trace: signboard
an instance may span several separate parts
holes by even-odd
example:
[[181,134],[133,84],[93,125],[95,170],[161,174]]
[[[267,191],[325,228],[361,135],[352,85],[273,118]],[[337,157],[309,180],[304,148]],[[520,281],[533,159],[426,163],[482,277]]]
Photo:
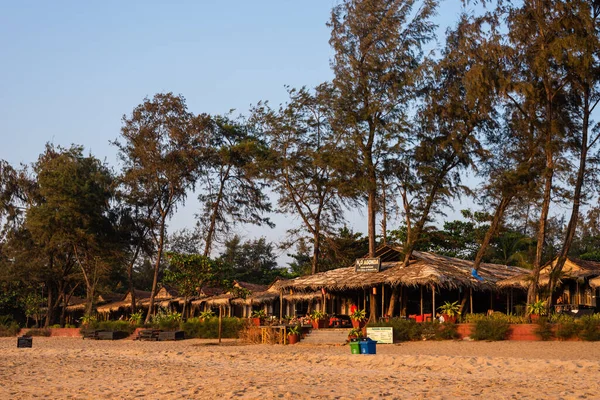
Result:
[[393,327],[367,327],[367,337],[373,340],[377,341],[377,344],[393,344]]
[[355,263],[355,272],[379,272],[381,264],[381,261],[379,257],[375,258],[365,258],[357,259]]

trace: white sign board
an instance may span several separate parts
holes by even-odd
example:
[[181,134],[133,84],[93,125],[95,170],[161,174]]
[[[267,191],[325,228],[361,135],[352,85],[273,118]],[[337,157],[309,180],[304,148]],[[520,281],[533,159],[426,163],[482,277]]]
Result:
[[367,337],[373,340],[377,341],[378,344],[393,344],[393,327],[367,327]]

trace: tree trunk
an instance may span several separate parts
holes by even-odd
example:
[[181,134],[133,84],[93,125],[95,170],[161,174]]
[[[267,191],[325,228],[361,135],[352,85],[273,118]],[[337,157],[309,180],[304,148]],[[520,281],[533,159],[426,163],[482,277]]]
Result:
[[320,250],[320,224],[315,222],[315,231],[313,237],[313,253],[311,263],[311,272],[314,276],[318,271],[318,266]]
[[44,326],[46,328],[48,328],[51,324],[53,320],[54,314],[53,292],[52,285],[53,284],[49,283],[47,285],[47,309],[46,318]]
[[392,318],[395,312],[395,306],[397,302],[398,296],[398,286],[393,286],[390,298],[390,303],[388,307],[388,310],[386,315]]
[[[546,143],[546,166],[543,199],[542,207],[539,222],[537,238],[536,254],[533,269],[533,280],[529,288],[527,298],[527,303],[531,304],[535,302],[539,291],[539,281],[540,271],[542,267],[542,259],[546,230],[546,224],[548,216],[551,199],[551,195],[553,175],[554,170],[553,165],[553,156],[551,148],[550,150],[551,143]],[[548,136],[547,141],[552,140]]]
[[370,309],[369,322],[376,322],[377,320],[377,316],[376,297],[372,292],[373,289],[371,289],[370,298]]
[[153,283],[150,297],[149,306],[148,312],[145,319],[145,323],[149,323],[152,315],[153,315],[154,301],[157,289],[158,281],[158,277],[159,271],[163,248],[164,242],[165,230],[166,216],[166,212],[161,218],[160,227],[158,248],[157,255],[154,272]]
[[376,188],[374,187],[369,189],[368,194],[368,225],[369,247],[369,257],[375,257],[376,251]]
[[584,105],[584,116],[582,128],[581,147],[579,166],[574,190],[572,211],[570,217],[562,248],[557,261],[550,274],[549,291],[546,306],[549,311],[552,304],[552,295],[567,258],[572,243],[576,232],[579,216],[579,212],[581,200],[581,193],[585,177],[588,146],[589,110],[589,88],[586,87]]
[[141,244],[138,244],[135,250],[131,260],[128,266],[128,279],[129,291],[131,298],[131,313],[135,313],[137,308],[136,301],[135,290],[133,280],[133,268],[139,254]]
[[207,258],[210,254],[212,246],[213,238],[215,234],[216,226],[216,222],[217,216],[223,196],[225,182],[227,181],[231,167],[230,164],[227,168],[223,178],[220,180],[220,184],[219,191],[212,210],[211,218],[209,228],[206,235],[206,240],[204,254]]
[[501,200],[497,208],[491,225],[487,231],[484,238],[482,243],[476,255],[473,266],[474,270],[478,271],[483,258],[491,240],[494,236],[503,217],[504,212],[512,199],[513,195],[503,195]]

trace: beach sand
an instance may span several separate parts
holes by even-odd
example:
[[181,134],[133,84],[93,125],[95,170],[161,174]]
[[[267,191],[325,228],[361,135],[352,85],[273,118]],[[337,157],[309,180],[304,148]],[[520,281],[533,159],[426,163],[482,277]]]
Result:
[[382,398],[451,399],[455,398],[514,399],[553,399],[600,398],[600,343],[578,342],[469,342],[465,341],[417,342],[377,346],[377,355],[351,355],[348,346],[270,345],[247,345],[230,339],[218,347],[215,340],[188,340],[175,342],[91,341],[74,338],[33,338],[32,349],[16,349],[16,338],[0,338],[0,399],[24,399],[41,398],[64,399],[202,399],[225,398],[256,399],[284,398],[353,399]]

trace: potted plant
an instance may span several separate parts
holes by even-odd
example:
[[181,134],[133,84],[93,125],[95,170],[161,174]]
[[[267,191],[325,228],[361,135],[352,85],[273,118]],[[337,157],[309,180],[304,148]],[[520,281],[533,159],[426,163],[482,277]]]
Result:
[[440,306],[439,309],[444,318],[444,322],[455,323],[458,315],[460,311],[460,306],[457,301],[451,303],[446,301],[444,305]]
[[294,344],[299,342],[300,338],[300,328],[299,324],[294,326],[290,326],[288,329],[288,334],[287,332],[288,338],[288,343],[290,344]]
[[311,323],[314,329],[321,329],[326,327],[327,325],[327,318],[326,320],[327,315],[321,311],[315,310],[310,314],[311,322]]
[[348,334],[348,341],[357,340],[362,339],[363,335],[362,329],[358,328],[354,328],[350,330]]
[[532,322],[537,322],[542,315],[546,315],[546,302],[541,300],[537,301],[537,302],[530,304],[527,305],[527,312],[530,316]]
[[264,309],[260,309],[262,310],[257,310],[252,312],[251,316],[251,320],[253,325],[258,326],[262,325],[264,320],[266,317],[266,313]]
[[351,313],[350,316],[352,323],[353,328],[358,329],[363,328],[366,323],[366,312],[367,311],[358,309]]
[[211,310],[209,308],[209,310],[201,312],[199,315],[199,319],[203,322],[211,318],[215,317],[215,313]]

